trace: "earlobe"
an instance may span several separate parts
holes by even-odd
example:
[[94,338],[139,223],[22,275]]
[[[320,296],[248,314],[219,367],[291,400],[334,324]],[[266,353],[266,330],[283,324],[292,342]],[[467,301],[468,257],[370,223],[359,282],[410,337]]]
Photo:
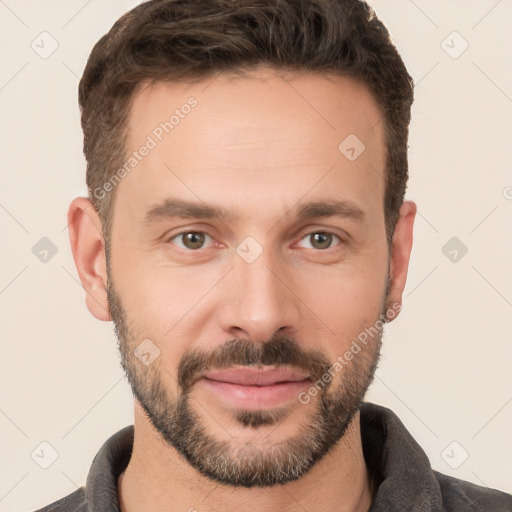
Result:
[[101,220],[89,198],[79,197],[73,200],[68,211],[68,222],[71,247],[74,259],[81,282],[86,293],[86,304],[91,314],[100,320],[107,321],[111,320],[108,304],[106,288],[107,279],[105,249],[101,226]]
[[[390,288],[387,303],[387,308],[396,309],[396,306],[402,304],[402,295],[405,287],[413,241],[413,229],[415,216],[417,211],[417,207],[415,203],[411,201],[405,201],[400,208],[400,216],[397,222],[394,232],[391,251],[390,272]],[[392,318],[396,318],[397,314]]]

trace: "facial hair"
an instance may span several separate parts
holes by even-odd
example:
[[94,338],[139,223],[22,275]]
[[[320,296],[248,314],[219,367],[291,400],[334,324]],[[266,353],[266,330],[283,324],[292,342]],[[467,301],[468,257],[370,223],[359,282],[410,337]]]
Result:
[[[210,433],[201,416],[192,393],[195,384],[207,370],[232,367],[236,365],[257,366],[268,365],[276,367],[285,366],[306,371],[311,377],[312,385],[322,379],[332,366],[322,352],[304,348],[294,340],[277,333],[265,344],[256,344],[247,339],[240,338],[232,339],[209,353],[202,350],[188,350],[183,354],[177,370],[177,397],[172,397],[162,378],[164,370],[156,361],[145,367],[133,353],[143,338],[136,335],[135,329],[131,328],[109,273],[107,287],[108,301],[121,356],[121,362],[135,398],[139,403],[153,426],[167,444],[175,449],[203,476],[225,485],[245,488],[281,485],[299,479],[326,455],[342,439],[363,401],[368,388],[373,380],[380,356],[387,297],[389,290],[389,276],[378,320],[372,325],[379,326],[378,331],[344,367],[330,381],[325,383],[306,406],[314,410],[305,416],[295,435],[280,443],[272,443],[272,431],[266,435],[264,446],[260,443],[219,440]],[[307,407],[301,404],[267,410],[253,411],[238,409],[232,411],[233,418],[243,427],[256,430],[264,426],[277,426],[298,407]]]

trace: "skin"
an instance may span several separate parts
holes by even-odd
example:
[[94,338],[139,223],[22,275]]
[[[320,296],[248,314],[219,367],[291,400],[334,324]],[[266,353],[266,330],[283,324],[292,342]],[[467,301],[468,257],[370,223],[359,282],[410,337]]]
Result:
[[[127,325],[118,333],[125,364],[141,385],[160,379],[170,404],[181,394],[177,379],[183,356],[193,349],[209,357],[230,340],[246,339],[259,348],[278,333],[297,342],[301,356],[316,352],[331,362],[344,353],[360,332],[373,325],[383,310],[401,304],[412,245],[416,204],[408,200],[402,205],[391,248],[386,243],[384,209],[385,143],[379,108],[367,88],[352,79],[305,73],[287,76],[262,67],[243,78],[224,75],[196,84],[172,83],[144,86],[136,93],[130,113],[127,141],[128,152],[138,149],[157,126],[192,95],[199,103],[116,187],[109,275],[100,220],[88,199],[76,197],[69,210],[71,246],[90,312],[99,320],[112,321],[112,291],[121,303]],[[359,414],[356,410],[339,441],[302,476],[283,485],[245,488],[222,484],[198,472],[171,444],[165,442],[139,402],[135,400],[135,437],[132,459],[119,480],[119,497],[122,511],[223,510],[227,511],[280,510],[367,511],[371,503],[370,478],[362,451]],[[292,400],[276,424],[250,428],[237,422],[234,409],[199,382],[189,390],[192,408],[212,439],[228,442],[230,455],[246,446],[256,447],[256,457],[300,434],[299,425],[309,425],[321,402],[318,394],[307,405]],[[142,221],[150,207],[169,197],[218,205],[234,212],[232,219],[167,218],[146,226]],[[337,372],[326,396],[335,397],[335,389],[343,391],[349,377],[360,376],[362,396],[373,375],[370,367],[378,362],[379,335],[344,370]],[[364,211],[364,219],[321,217],[298,221],[295,207],[308,201],[348,200]],[[131,352],[143,339],[151,339],[160,351],[159,357],[146,368]],[[352,163],[337,148],[350,133],[365,143],[365,151]],[[235,251],[246,236],[254,237],[263,252],[250,264]],[[208,233],[203,249],[187,249],[178,233],[185,231]],[[327,249],[315,248],[309,234],[328,231],[337,235]]]

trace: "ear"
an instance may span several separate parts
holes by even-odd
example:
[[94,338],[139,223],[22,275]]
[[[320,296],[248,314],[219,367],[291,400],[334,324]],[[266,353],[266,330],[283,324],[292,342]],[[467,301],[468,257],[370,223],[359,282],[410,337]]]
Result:
[[[416,204],[411,201],[405,201],[400,208],[400,215],[396,225],[393,237],[390,259],[390,287],[387,302],[387,307],[398,304],[402,305],[402,295],[405,287],[409,263],[413,242],[413,226],[417,208]],[[398,313],[397,309],[393,308],[397,313],[390,321],[397,317]]]
[[68,222],[71,247],[75,263],[81,282],[86,293],[86,304],[91,314],[99,320],[107,321],[111,320],[108,303],[106,288],[107,280],[105,246],[102,231],[101,221],[91,201],[83,196],[73,199],[68,211]]

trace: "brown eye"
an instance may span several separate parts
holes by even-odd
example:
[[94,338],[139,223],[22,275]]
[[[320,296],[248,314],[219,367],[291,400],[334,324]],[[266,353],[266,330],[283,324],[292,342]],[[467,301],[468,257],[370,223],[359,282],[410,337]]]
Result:
[[332,233],[320,231],[311,233],[305,236],[302,240],[307,240],[308,242],[307,248],[311,248],[321,250],[329,249],[335,241],[341,242],[341,239],[336,235]]
[[182,235],[182,239],[186,247],[190,249],[196,249],[200,248],[203,244],[205,238],[203,233],[193,232],[185,233]]
[[332,235],[328,233],[314,233],[310,235],[310,239],[313,247],[320,249],[324,249],[329,248],[332,242]]
[[176,235],[169,240],[169,242],[173,241],[172,242],[179,247],[183,249],[195,250],[203,248],[203,246],[208,238],[210,238],[206,233],[200,232],[191,231],[189,232],[183,232]]

